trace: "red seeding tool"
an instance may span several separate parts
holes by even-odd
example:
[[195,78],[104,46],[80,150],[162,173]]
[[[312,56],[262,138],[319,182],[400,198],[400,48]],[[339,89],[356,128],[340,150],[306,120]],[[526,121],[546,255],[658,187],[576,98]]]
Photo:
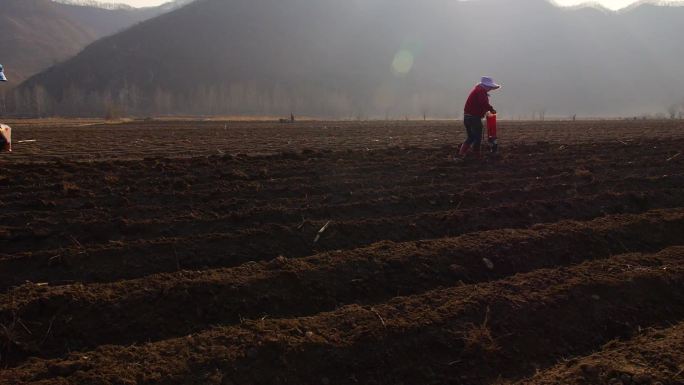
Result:
[[[487,131],[488,141],[490,145],[490,149],[491,153],[497,153],[498,149],[497,132],[497,114],[488,113],[486,119]],[[484,137],[484,132],[483,135]]]

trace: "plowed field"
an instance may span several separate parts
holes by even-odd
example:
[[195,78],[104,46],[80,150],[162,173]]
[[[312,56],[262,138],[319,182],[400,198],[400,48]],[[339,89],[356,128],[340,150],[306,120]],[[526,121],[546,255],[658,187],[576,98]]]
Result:
[[13,121],[14,154],[0,154],[0,384],[605,384],[684,384],[684,154],[684,124],[678,121],[502,122],[500,155],[454,163],[450,158],[464,134],[459,122],[309,122],[290,124],[174,120],[107,124],[89,121]]

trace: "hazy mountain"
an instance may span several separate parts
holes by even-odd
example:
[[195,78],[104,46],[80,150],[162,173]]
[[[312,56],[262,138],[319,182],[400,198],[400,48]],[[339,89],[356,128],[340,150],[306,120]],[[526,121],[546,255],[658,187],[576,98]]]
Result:
[[133,9],[134,7],[125,4],[119,3],[115,3],[105,2],[94,0],[52,0],[52,1],[63,4],[72,5],[92,7],[98,8],[109,9]]
[[45,0],[0,0],[0,63],[5,65],[11,84],[17,85],[24,79],[76,54],[88,44],[104,36],[118,32],[134,24],[165,12],[169,6],[137,9],[132,7],[112,6],[102,3],[78,0],[71,1],[65,0],[61,3]]
[[460,115],[465,96],[479,76],[487,73],[505,85],[492,100],[508,117],[543,112],[549,115],[633,115],[645,112],[664,112],[667,106],[684,98],[684,53],[681,42],[684,31],[684,8],[642,4],[617,13],[591,7],[559,8],[543,0],[203,0],[147,21],[94,43],[75,57],[26,81],[16,99],[21,111],[67,114],[100,114],[108,108],[121,108],[132,114],[270,114],[295,113],[331,117],[428,115],[439,117]]
[[96,0],[51,0],[58,3],[70,5],[84,6],[98,8],[109,9],[114,10],[118,9],[135,10],[152,10],[152,13],[159,13],[159,11],[167,11],[179,8],[196,0],[170,0],[156,7],[150,7],[136,8],[125,4],[100,1]]

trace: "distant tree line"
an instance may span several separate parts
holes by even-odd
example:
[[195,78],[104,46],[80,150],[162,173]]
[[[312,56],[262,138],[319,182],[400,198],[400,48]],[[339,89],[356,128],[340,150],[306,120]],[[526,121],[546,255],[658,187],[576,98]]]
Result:
[[406,95],[388,95],[380,91],[349,94],[341,91],[332,91],[312,86],[285,87],[280,85],[267,87],[254,83],[237,83],[224,86],[211,86],[201,85],[186,93],[170,92],[160,88],[148,92],[134,85],[127,84],[116,90],[108,90],[104,92],[87,91],[71,86],[63,90],[60,95],[50,95],[43,86],[24,87],[0,94],[0,114],[33,117],[56,116],[101,116],[208,115],[281,115],[296,111],[300,114],[334,118],[358,118],[381,117],[396,119],[409,116],[425,118],[429,117],[456,117],[460,109],[452,102],[456,96],[425,92],[417,92]]
[[670,119],[682,119],[684,115],[684,101],[680,104],[673,104],[668,107],[667,110],[668,115]]
[[[379,118],[391,120],[401,119],[460,118],[460,103],[466,93],[462,90],[458,93],[415,91],[402,94],[387,92],[381,88],[370,92],[346,93],[342,91],[332,91],[314,86],[289,87],[278,85],[267,87],[254,82],[226,85],[201,85],[186,93],[170,92],[159,87],[149,92],[134,85],[126,84],[116,90],[108,90],[104,92],[86,91],[70,85],[58,95],[51,95],[40,85],[9,90],[0,90],[0,115],[28,117],[47,117],[51,116],[116,118],[124,116],[221,115],[287,116],[294,111],[301,115],[341,119],[360,119]],[[660,113],[633,115],[645,119],[682,119],[684,115],[684,99],[679,103],[671,104]],[[546,120],[547,108],[535,107],[526,114],[509,112],[508,116],[519,119]],[[570,114],[572,120],[577,119],[577,114]]]

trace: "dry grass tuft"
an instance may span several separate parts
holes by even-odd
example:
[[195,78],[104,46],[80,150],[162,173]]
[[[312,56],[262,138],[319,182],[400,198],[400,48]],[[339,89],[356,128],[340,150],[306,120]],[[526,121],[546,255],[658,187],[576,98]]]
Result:
[[465,350],[478,351],[486,353],[494,353],[502,350],[495,340],[487,324],[489,316],[489,308],[488,306],[485,316],[485,318],[482,324],[478,325],[473,324],[464,334],[463,339],[465,343]]
[[62,191],[65,193],[69,193],[76,192],[80,190],[80,187],[76,184],[72,182],[71,182],[66,181],[62,182]]

